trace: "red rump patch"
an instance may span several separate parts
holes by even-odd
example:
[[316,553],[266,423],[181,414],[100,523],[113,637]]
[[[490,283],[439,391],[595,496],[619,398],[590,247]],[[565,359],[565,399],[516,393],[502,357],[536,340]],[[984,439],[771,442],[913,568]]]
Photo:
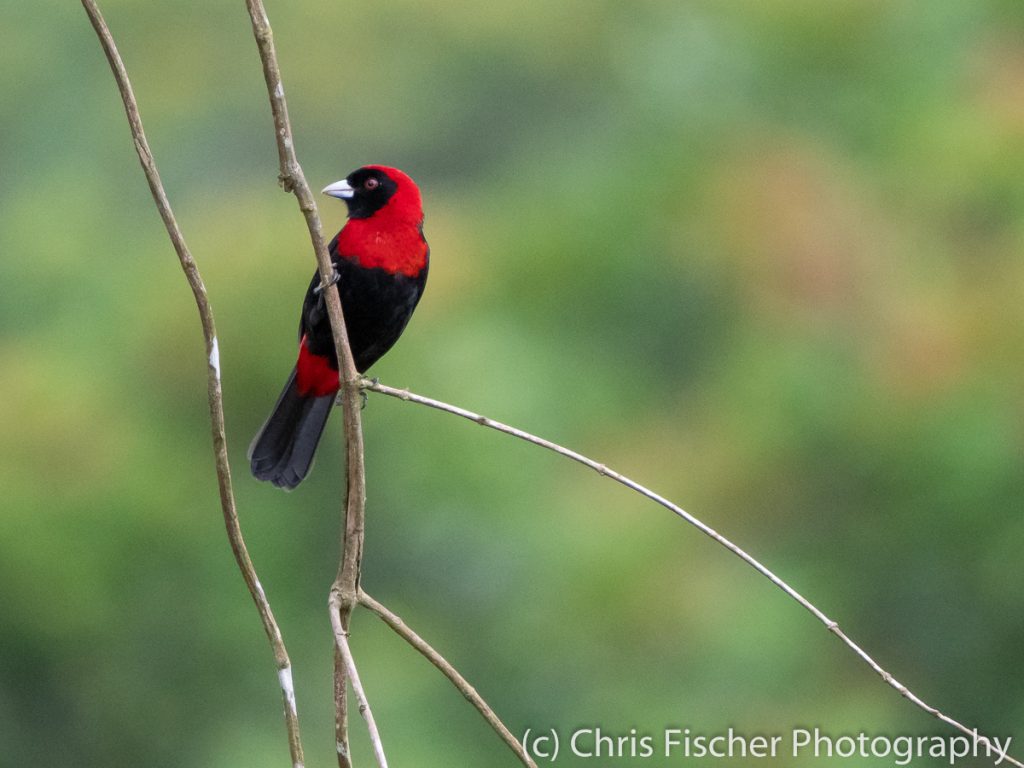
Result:
[[332,367],[328,357],[314,354],[308,349],[306,335],[301,340],[297,365],[296,382],[299,395],[305,397],[321,397],[335,394],[339,389],[339,371]]

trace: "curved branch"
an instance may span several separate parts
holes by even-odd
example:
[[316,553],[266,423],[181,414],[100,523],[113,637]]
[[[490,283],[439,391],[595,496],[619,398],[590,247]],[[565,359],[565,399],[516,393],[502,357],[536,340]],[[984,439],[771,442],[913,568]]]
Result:
[[[446,412],[544,448],[579,463],[661,505],[721,545],[774,584],[809,612],[869,666],[889,685],[905,698],[928,714],[983,744],[998,754],[998,748],[989,738],[953,719],[921,699],[876,662],[869,654],[840,629],[838,624],[762,563],[712,528],[674,503],[624,475],[582,454],[517,428],[504,424],[468,410],[405,390],[386,386],[374,380],[362,379],[364,389]],[[1005,761],[1019,768],[1024,768],[1024,764],[1006,754]]]
[[471,684],[438,652],[405,623],[400,617],[392,612],[361,589],[358,602],[375,614],[442,673],[478,711],[485,720],[517,756],[522,763],[530,768],[537,768],[536,764],[530,757],[520,742],[516,740],[509,730]]
[[302,766],[303,757],[289,657],[280,631],[263,588],[259,581],[245,544],[237,514],[228,458],[223,409],[219,348],[213,314],[202,278],[175,218],[146,137],[135,97],[127,72],[112,36],[94,0],[81,0],[97,35],[110,65],[123,101],[137,153],[154,200],[193,294],[199,314],[205,339],[208,364],[208,404],[221,506],[228,537],[236,562],[258,611],[273,652],[282,693],[290,753],[294,765]]

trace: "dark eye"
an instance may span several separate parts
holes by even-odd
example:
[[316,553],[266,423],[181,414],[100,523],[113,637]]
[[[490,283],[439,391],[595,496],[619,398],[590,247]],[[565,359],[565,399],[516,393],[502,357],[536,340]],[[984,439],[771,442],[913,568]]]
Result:
[[376,189],[380,186],[380,182],[377,178],[371,177],[365,181],[363,185],[366,190],[371,191]]

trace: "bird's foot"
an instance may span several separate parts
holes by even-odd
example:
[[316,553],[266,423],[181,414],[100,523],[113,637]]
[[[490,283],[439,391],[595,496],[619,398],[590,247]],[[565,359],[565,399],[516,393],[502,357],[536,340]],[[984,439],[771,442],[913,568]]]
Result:
[[[364,389],[359,391],[360,403],[360,410],[364,410],[366,408],[368,401],[368,396]],[[334,406],[339,407],[343,407],[344,394],[339,391],[335,397]]]
[[332,277],[325,283],[321,283],[314,288],[314,294],[320,296],[324,290],[337,283],[338,283],[341,277],[340,273],[337,268],[332,265]]
[[361,410],[366,408],[368,398],[366,389],[370,387],[374,387],[380,384],[380,379],[376,377],[371,378],[363,377],[360,392],[362,403]]

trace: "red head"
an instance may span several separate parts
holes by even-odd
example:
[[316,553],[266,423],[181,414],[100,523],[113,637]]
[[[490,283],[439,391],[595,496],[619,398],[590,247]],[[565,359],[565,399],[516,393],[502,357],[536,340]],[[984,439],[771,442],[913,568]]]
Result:
[[398,169],[380,165],[366,165],[351,173],[343,180],[330,185],[323,190],[324,194],[343,199],[347,205],[350,219],[365,219],[378,216],[396,223],[411,223],[418,227],[423,218],[421,196],[418,188],[410,177]]

